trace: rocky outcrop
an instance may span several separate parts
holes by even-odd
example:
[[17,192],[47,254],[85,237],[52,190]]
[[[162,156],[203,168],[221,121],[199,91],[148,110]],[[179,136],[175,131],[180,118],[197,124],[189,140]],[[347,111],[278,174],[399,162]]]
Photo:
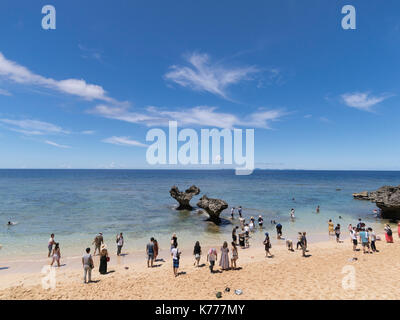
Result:
[[354,193],[353,195],[354,199],[367,200],[374,202],[380,208],[382,213],[382,217],[386,218],[395,219],[400,219],[400,185],[398,186],[384,186],[375,191],[369,192],[365,191],[360,193]]
[[179,205],[176,209],[179,210],[191,210],[193,209],[191,205],[190,204],[190,200],[191,200],[193,196],[197,195],[200,193],[200,189],[194,185],[192,185],[192,186],[183,192],[179,191],[179,189],[177,186],[173,186],[170,191],[170,195],[176,200],[178,201]]
[[208,213],[209,217],[209,221],[211,221],[217,224],[221,222],[220,216],[219,218],[221,212],[227,208],[228,208],[228,203],[223,200],[219,199],[215,199],[209,198],[205,195],[203,195],[197,204],[197,206],[203,209]]

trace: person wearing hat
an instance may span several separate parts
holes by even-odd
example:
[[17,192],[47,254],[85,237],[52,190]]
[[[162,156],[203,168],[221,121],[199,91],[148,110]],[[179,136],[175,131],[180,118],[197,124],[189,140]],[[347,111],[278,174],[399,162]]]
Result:
[[95,246],[94,254],[92,255],[96,255],[97,250],[100,256],[101,251],[100,249],[102,244],[104,243],[103,236],[101,232],[95,237],[95,238],[92,244],[96,245]]

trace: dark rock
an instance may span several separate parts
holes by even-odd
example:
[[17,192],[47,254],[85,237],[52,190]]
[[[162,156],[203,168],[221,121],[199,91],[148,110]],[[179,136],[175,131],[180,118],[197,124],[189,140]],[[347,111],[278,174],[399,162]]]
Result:
[[375,203],[381,210],[383,218],[400,218],[400,186],[384,186],[375,191],[369,192],[366,191],[359,193],[352,194],[355,199],[368,200]]
[[177,186],[173,186],[170,191],[170,195],[176,200],[178,201],[179,205],[176,210],[191,210],[193,209],[191,205],[190,204],[190,200],[191,200],[193,196],[197,195],[200,193],[200,189],[194,185],[192,185],[192,186],[183,192],[179,191],[179,189]]
[[203,209],[207,212],[209,216],[209,220],[217,224],[218,224],[222,221],[221,220],[219,216],[221,212],[227,208],[228,208],[228,204],[224,201],[225,200],[208,198],[207,196],[203,195],[197,204],[197,206]]

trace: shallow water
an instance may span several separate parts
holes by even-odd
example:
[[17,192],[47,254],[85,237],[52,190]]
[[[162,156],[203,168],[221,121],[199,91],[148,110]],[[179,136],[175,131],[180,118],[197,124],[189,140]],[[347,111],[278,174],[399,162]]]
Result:
[[[261,241],[264,231],[275,232],[270,220],[276,220],[283,224],[284,235],[295,238],[297,231],[306,231],[313,237],[326,235],[328,218],[341,225],[345,234],[348,223],[355,223],[359,217],[381,231],[384,221],[376,219],[372,214],[375,205],[369,202],[354,200],[351,193],[366,190],[373,190],[383,185],[399,185],[400,172],[346,171],[282,171],[258,170],[249,176],[236,176],[232,170],[189,170],[0,170],[0,243],[4,246],[0,253],[1,259],[26,255],[46,254],[49,233],[55,233],[64,255],[79,255],[92,241],[97,232],[103,232],[107,243],[111,249],[115,246],[115,235],[120,232],[125,234],[126,249],[143,251],[150,235],[156,237],[164,248],[168,247],[171,234],[177,232],[180,246],[190,246],[198,239],[204,244],[218,244],[231,238],[232,225],[217,226],[205,221],[206,216],[193,212],[173,210],[177,202],[169,196],[169,190],[175,183],[182,191],[194,183],[201,189],[201,194],[191,199],[194,206],[202,194],[223,199],[231,206],[242,206],[244,216],[248,219],[252,216],[256,217],[260,214],[264,217],[265,225],[263,232],[258,232],[253,238]],[[295,208],[296,221],[290,221],[290,208]],[[230,208],[222,212],[222,217],[230,218]],[[10,228],[5,224],[10,220],[19,222]],[[314,211],[317,205],[322,206],[319,215]]]

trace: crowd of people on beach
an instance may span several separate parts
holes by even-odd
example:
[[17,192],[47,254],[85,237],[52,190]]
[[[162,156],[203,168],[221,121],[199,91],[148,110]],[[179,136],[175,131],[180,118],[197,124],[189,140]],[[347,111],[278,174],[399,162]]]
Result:
[[[262,215],[258,216],[257,220],[252,216],[247,223],[243,215],[243,209],[239,205],[237,212],[239,217],[238,222],[239,225],[235,225],[232,231],[232,240],[230,244],[226,241],[224,241],[219,254],[216,248],[212,247],[207,252],[206,259],[211,273],[238,269],[237,262],[239,258],[238,248],[243,249],[249,248],[252,234],[259,230],[263,230],[264,222]],[[360,217],[356,226],[349,224],[348,229],[353,247],[353,251],[359,251],[357,245],[361,243],[364,253],[368,253],[379,252],[376,247],[376,241],[380,239],[371,227],[367,227]],[[276,232],[276,238],[279,240],[285,240],[288,251],[294,252],[300,249],[303,257],[307,257],[307,244],[306,231],[298,232],[297,242],[295,251],[293,240],[283,238],[283,225],[275,220],[271,220],[271,224],[275,226]],[[92,243],[94,247],[93,255],[100,255],[99,274],[107,274],[107,265],[110,260],[107,247],[104,241],[103,235],[100,231],[95,237]],[[178,239],[175,233],[171,236],[170,247],[170,253],[172,260],[173,273],[176,278],[179,274],[179,269],[182,252],[178,248]],[[94,261],[91,252],[91,248],[86,248],[84,255],[82,257],[82,264],[84,272],[83,281],[86,283],[91,282],[91,274],[94,267]],[[158,241],[153,236],[146,245],[147,267],[152,269],[159,253],[159,248]],[[51,234],[48,244],[48,258],[52,257],[51,266],[55,263],[60,267],[61,252],[59,243],[55,241],[55,235]],[[340,239],[341,233],[341,226],[338,222],[335,226],[331,218],[328,222],[328,235],[335,236],[338,243],[344,242]],[[194,263],[194,267],[201,267],[206,265],[200,263],[203,252],[199,241],[196,241],[193,249]],[[274,256],[271,252],[272,247],[269,232],[264,232],[265,237],[263,242],[266,258],[273,258]],[[120,233],[116,236],[117,256],[122,255],[122,249],[124,245],[124,240],[123,233]],[[386,224],[384,229],[386,242],[393,243],[393,234],[390,225]],[[235,221],[235,207],[231,207],[231,220]],[[295,208],[290,209],[290,218],[295,220]],[[220,271],[216,271],[215,266],[219,258]],[[398,234],[400,239],[400,221],[398,227]],[[321,206],[317,206],[316,211],[318,214]]]

